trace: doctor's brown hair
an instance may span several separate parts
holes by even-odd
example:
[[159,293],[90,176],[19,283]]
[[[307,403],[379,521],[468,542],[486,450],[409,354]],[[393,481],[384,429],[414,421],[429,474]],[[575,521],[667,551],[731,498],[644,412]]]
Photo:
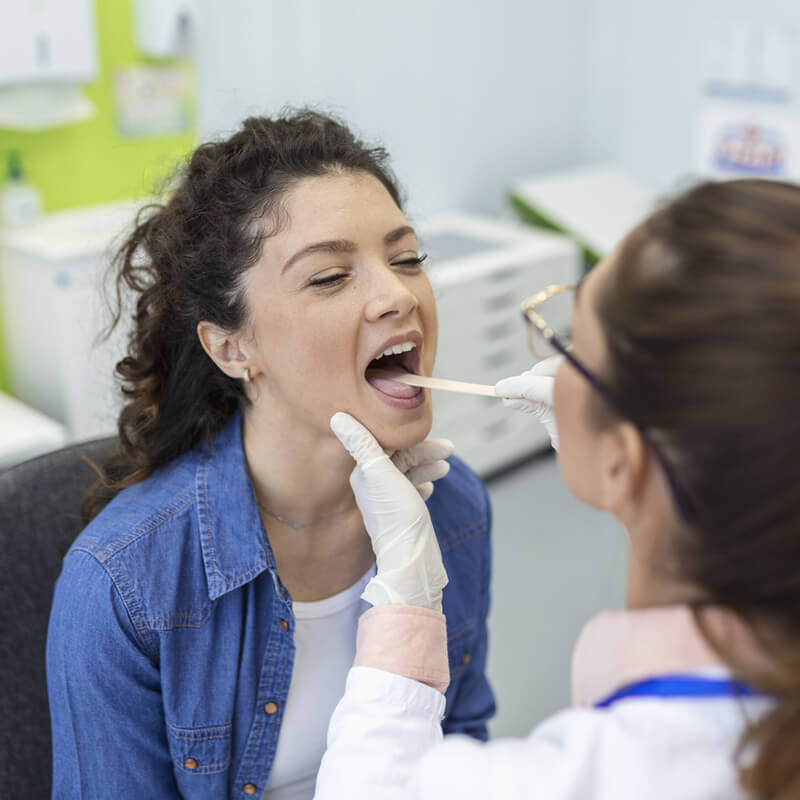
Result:
[[115,367],[126,401],[118,421],[120,452],[103,465],[93,465],[100,476],[83,503],[83,521],[88,522],[121,490],[145,479],[160,467],[215,434],[247,399],[240,381],[223,374],[206,354],[197,338],[197,324],[205,319],[226,330],[239,330],[249,321],[242,277],[259,260],[265,240],[287,224],[282,199],[300,179],[361,171],[380,181],[396,204],[402,208],[400,192],[383,148],[366,146],[337,118],[308,109],[271,118],[251,116],[231,138],[199,145],[182,169],[166,202],[145,207],[139,214],[133,232],[121,246],[112,265],[116,293],[109,335],[122,317],[126,297],[133,293],[136,306],[127,354]]
[[[735,674],[776,697],[776,705],[747,729],[738,755],[741,784],[757,798],[800,799],[800,186],[755,179],[697,185],[652,215],[626,238],[616,255],[614,268],[597,295],[596,307],[607,341],[606,377],[616,396],[625,399],[625,414],[646,430],[663,454],[693,512],[692,522],[682,524],[671,541],[681,577],[695,587],[700,597],[695,613],[700,629]],[[749,626],[769,666],[758,668],[704,627],[701,608],[708,604],[730,608]],[[598,403],[595,416],[599,424],[612,415]]]

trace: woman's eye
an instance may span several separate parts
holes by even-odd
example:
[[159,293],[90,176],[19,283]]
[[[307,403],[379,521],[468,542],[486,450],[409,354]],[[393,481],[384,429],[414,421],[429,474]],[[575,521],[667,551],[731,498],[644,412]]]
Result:
[[417,256],[392,262],[392,266],[398,266],[413,270],[418,268],[428,259],[428,254],[424,253]]
[[346,273],[336,273],[313,279],[309,281],[309,285],[315,287],[331,287],[341,282],[347,277]]

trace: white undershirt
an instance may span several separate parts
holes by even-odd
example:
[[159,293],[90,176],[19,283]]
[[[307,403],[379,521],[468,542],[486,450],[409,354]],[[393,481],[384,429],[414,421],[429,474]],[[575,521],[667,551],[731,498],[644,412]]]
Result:
[[317,602],[293,602],[295,622],[295,657],[293,671],[275,757],[263,800],[312,800],[314,792],[317,772],[326,747],[328,724],[335,707],[344,694],[346,678],[354,658],[358,618],[370,606],[359,598],[366,584],[375,573],[374,565],[356,584],[333,596]]

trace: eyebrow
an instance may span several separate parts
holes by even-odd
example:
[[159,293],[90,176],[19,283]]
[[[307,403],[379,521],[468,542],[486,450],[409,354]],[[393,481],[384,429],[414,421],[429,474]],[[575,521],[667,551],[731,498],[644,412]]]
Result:
[[404,225],[386,234],[384,238],[384,243],[388,245],[395,244],[407,235],[416,235],[415,231],[410,225]]
[[299,250],[287,260],[282,269],[282,274],[285,272],[298,261],[309,255],[317,252],[338,253],[351,253],[355,251],[356,247],[354,243],[344,240],[331,240],[314,243],[306,246]]
[[[354,253],[357,249],[356,243],[345,240],[329,240],[310,244],[300,249],[288,259],[281,270],[282,274],[297,262],[311,254],[319,252],[332,253]],[[384,238],[384,244],[389,245],[395,244],[409,234],[416,234],[411,226],[405,225],[387,233]]]

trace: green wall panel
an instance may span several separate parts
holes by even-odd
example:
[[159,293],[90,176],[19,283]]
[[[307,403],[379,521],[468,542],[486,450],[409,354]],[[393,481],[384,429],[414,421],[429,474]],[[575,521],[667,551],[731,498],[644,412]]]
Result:
[[[0,156],[3,179],[8,153],[13,150],[20,151],[27,180],[35,185],[41,193],[45,212],[145,196],[155,188],[159,180],[171,173],[177,164],[195,145],[195,130],[179,136],[143,138],[123,138],[116,131],[113,91],[114,74],[118,68],[143,63],[173,63],[148,60],[137,53],[133,38],[131,0],[95,0],[99,70],[99,79],[85,88],[96,107],[95,116],[85,122],[38,132],[26,132],[0,129]],[[8,389],[2,335],[2,323],[0,319],[0,388]]]

